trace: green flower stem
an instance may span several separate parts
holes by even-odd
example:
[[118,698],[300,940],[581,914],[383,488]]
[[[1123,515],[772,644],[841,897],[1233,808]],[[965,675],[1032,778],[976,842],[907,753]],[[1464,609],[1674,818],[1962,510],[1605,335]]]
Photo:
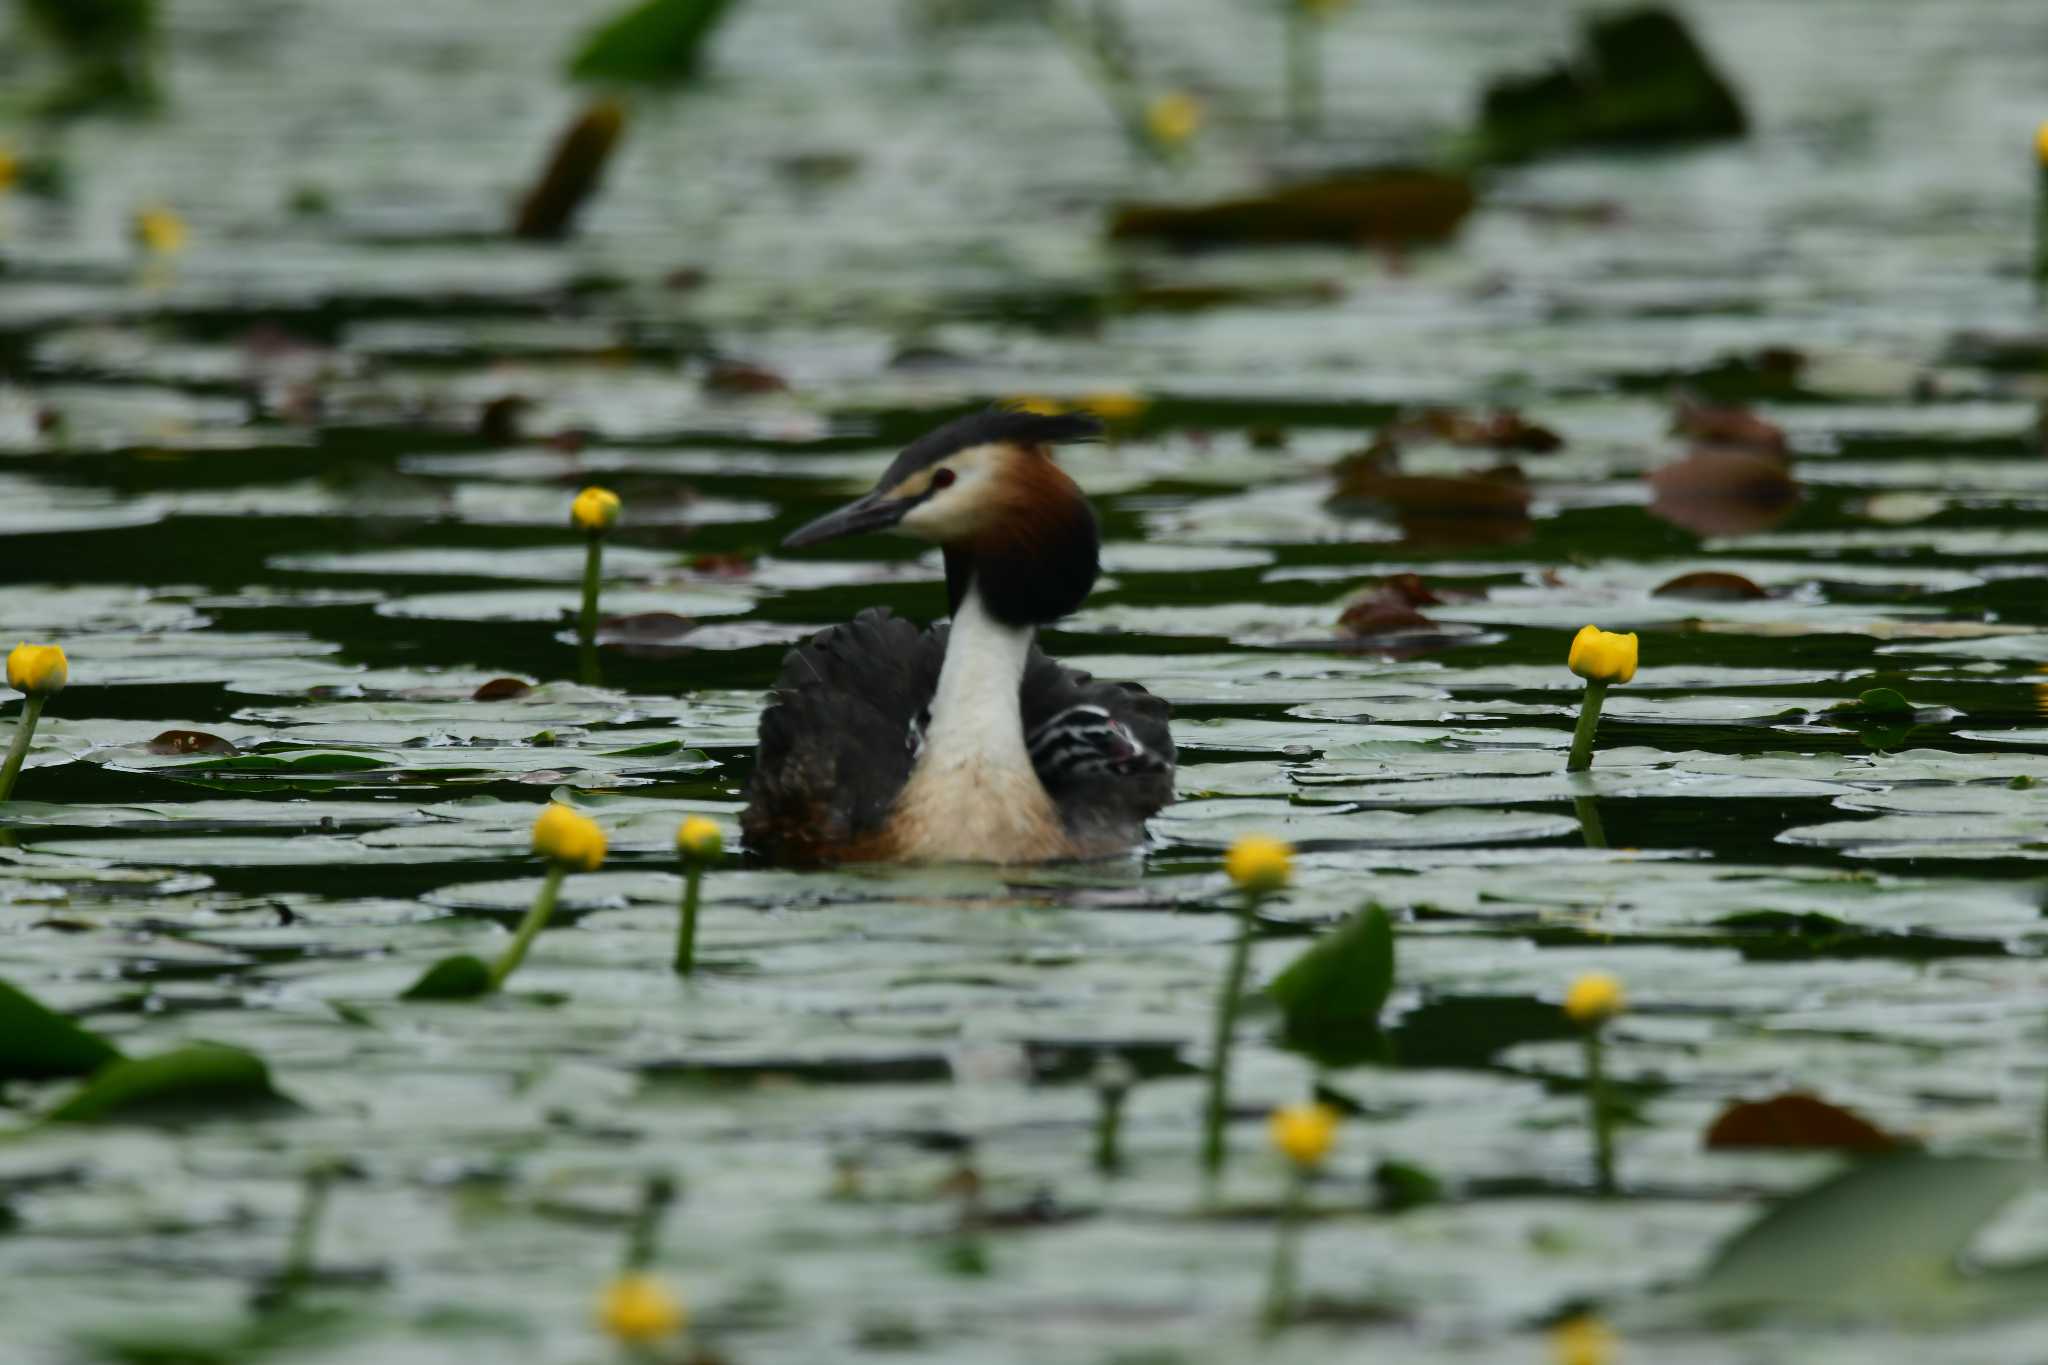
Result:
[[1047,22],[1078,67],[1104,97],[1132,145],[1161,160],[1170,160],[1173,152],[1159,144],[1150,131],[1136,73],[1114,49],[1107,33],[1116,21],[1114,8],[1100,9],[1093,24],[1078,14],[1067,0],[1048,0],[1043,9]]
[[1286,84],[1290,127],[1299,136],[1316,131],[1321,121],[1322,91],[1320,50],[1320,21],[1297,2],[1286,4]]
[[554,910],[559,890],[568,870],[565,864],[551,863],[545,875],[544,882],[533,904],[519,925],[512,942],[490,970],[490,990],[500,989],[522,962],[531,943],[546,925]]
[[1267,1334],[1278,1332],[1292,1318],[1295,1308],[1300,1230],[1305,1208],[1309,1171],[1295,1164],[1290,1171],[1287,1189],[1280,1213],[1261,1326]]
[[17,778],[31,747],[34,731],[47,700],[44,696],[30,695],[25,698],[13,740],[5,761],[4,768],[0,768],[0,802],[10,801]]
[[580,651],[580,679],[584,684],[593,686],[598,684],[596,645],[602,572],[603,538],[601,533],[589,534],[582,584],[582,595],[578,631]]
[[1120,1087],[1105,1087],[1099,1091],[1100,1104],[1093,1165],[1103,1175],[1115,1175],[1123,1169],[1120,1141],[1123,1110],[1128,1091]]
[[1609,684],[1602,682],[1588,680],[1570,752],[1566,771],[1573,773],[1586,771],[1591,767],[1593,746],[1601,711]]
[[686,976],[693,974],[695,961],[695,942],[700,896],[700,886],[704,871],[704,863],[690,858],[685,865],[685,881],[680,908],[680,921],[674,968],[675,973]]
[[629,1232],[624,1268],[627,1273],[640,1271],[651,1265],[655,1257],[661,1224],[676,1195],[676,1184],[670,1176],[656,1175],[648,1178],[643,1187],[642,1199]]
[[1585,846],[1594,849],[1605,849],[1609,847],[1595,797],[1588,794],[1574,796],[1573,801],[1576,816],[1580,823]]
[[324,1163],[306,1173],[281,1279],[287,1285],[294,1286],[308,1283],[313,1276],[318,1235],[325,1213],[334,1179],[334,1170]]
[[1584,1037],[1585,1061],[1585,1085],[1588,1108],[1588,1119],[1593,1141],[1595,1183],[1600,1194],[1611,1194],[1616,1191],[1612,1126],[1606,1095],[1602,1030],[1597,1027],[1586,1029]]
[[2048,163],[2039,163],[2037,167],[2037,184],[2035,214],[2035,255],[2033,265],[2033,278],[2037,302],[2048,294]]
[[1214,1039],[1205,1111],[1202,1168],[1212,1181],[1222,1171],[1226,1155],[1224,1137],[1231,1053],[1248,967],[1250,947],[1255,927],[1258,896],[1247,892],[1245,909],[1240,913],[1239,928],[1216,1006]]

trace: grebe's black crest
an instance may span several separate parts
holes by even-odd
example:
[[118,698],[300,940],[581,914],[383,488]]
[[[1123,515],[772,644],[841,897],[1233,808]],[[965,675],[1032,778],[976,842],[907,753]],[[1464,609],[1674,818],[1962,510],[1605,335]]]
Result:
[[1099,436],[1094,419],[995,410],[950,422],[905,448],[868,495],[797,530],[784,544],[796,546],[888,528],[942,545],[954,624],[925,630],[872,608],[806,642],[787,655],[761,723],[759,755],[742,823],[750,846],[779,861],[807,863],[863,859],[1026,861],[1113,853],[1142,839],[1144,820],[1172,798],[1174,754],[1166,703],[1135,684],[1101,682],[1055,663],[1031,642],[1034,630],[1079,608],[1097,576],[1099,537],[1093,510],[1050,455],[1050,445]]

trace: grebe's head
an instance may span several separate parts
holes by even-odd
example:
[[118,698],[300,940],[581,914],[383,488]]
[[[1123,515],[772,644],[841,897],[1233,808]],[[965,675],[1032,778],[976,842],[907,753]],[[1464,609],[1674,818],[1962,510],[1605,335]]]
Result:
[[1054,463],[1049,449],[1053,444],[1098,438],[1102,427],[1094,418],[1080,415],[1044,415],[996,408],[953,421],[921,437],[897,456],[871,493],[796,530],[782,544],[793,549],[864,532],[892,531],[941,545],[945,549],[949,589],[956,612],[970,584],[996,618],[1015,625],[1042,624],[1072,612],[1084,600],[1097,574],[1099,540],[1094,514],[1072,479]]

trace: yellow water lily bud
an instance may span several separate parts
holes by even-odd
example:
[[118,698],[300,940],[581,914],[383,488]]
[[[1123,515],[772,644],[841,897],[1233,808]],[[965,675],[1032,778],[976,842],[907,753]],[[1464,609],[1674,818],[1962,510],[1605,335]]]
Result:
[[47,697],[61,691],[68,683],[68,663],[62,647],[54,645],[32,645],[22,642],[10,652],[7,659],[7,679],[9,686],[27,695]]
[[1261,836],[1247,836],[1236,841],[1227,852],[1224,865],[1227,875],[1240,888],[1252,893],[1268,893],[1284,888],[1291,878],[1292,848],[1285,842]]
[[2035,139],[2035,148],[2037,159],[2041,165],[2048,168],[2048,121],[2044,121],[2037,127]]
[[1060,400],[1044,395],[1017,395],[1006,400],[1003,405],[1008,410],[1042,416],[1053,416],[1062,414],[1068,409]]
[[1083,395],[1076,401],[1079,407],[1106,422],[1113,423],[1130,421],[1142,416],[1149,407],[1151,400],[1141,394],[1126,390],[1104,390]]
[[677,833],[676,840],[679,852],[686,860],[706,863],[715,862],[723,853],[723,838],[721,829],[715,821],[701,816],[690,816],[682,822]]
[[1617,1338],[1612,1329],[1598,1319],[1587,1315],[1580,1315],[1564,1321],[1553,1328],[1550,1338],[1550,1354],[1554,1365],[1608,1365],[1616,1359]]
[[1590,682],[1609,684],[1629,682],[1636,673],[1638,658],[1638,642],[1635,633],[1622,634],[1604,631],[1593,625],[1586,625],[1574,637],[1568,654],[1568,666],[1573,673]]
[[635,1345],[654,1344],[675,1336],[687,1324],[688,1314],[682,1302],[656,1278],[644,1273],[629,1273],[613,1281],[602,1293],[598,1308],[598,1323],[609,1334],[622,1342]]
[[1574,1022],[1586,1027],[1597,1027],[1621,1013],[1626,1006],[1625,992],[1619,979],[1608,973],[1595,972],[1582,975],[1572,983],[1565,998],[1564,1011]]
[[599,534],[610,529],[618,520],[622,504],[618,495],[605,487],[591,486],[581,490],[572,502],[571,513],[572,524],[577,528],[591,534]]
[[1146,130],[1155,142],[1165,147],[1176,147],[1188,141],[1199,129],[1203,121],[1202,105],[1192,97],[1180,91],[1157,96],[1147,104],[1145,115]]
[[607,849],[606,837],[600,827],[591,819],[558,802],[552,802],[539,817],[532,827],[532,844],[535,852],[555,863],[577,870],[595,871],[602,865]]
[[131,225],[132,234],[137,244],[146,252],[156,255],[173,255],[185,249],[189,233],[184,219],[169,207],[159,204],[146,207],[137,212]]
[[1272,1144],[1280,1153],[1302,1168],[1312,1168],[1321,1164],[1333,1145],[1340,1115],[1328,1105],[1312,1103],[1279,1107],[1273,1111],[1269,1121],[1269,1133]]

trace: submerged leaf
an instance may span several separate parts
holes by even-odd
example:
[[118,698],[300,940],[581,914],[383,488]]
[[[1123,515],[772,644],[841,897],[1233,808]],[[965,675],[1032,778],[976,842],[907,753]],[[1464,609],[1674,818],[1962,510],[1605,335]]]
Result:
[[115,1060],[97,1071],[84,1087],[45,1117],[48,1122],[181,1122],[260,1110],[298,1107],[272,1086],[266,1063],[254,1054],[222,1044],[195,1043],[148,1058]]
[[41,1079],[88,1075],[122,1055],[106,1040],[53,1011],[6,982],[0,980],[0,1081]]

